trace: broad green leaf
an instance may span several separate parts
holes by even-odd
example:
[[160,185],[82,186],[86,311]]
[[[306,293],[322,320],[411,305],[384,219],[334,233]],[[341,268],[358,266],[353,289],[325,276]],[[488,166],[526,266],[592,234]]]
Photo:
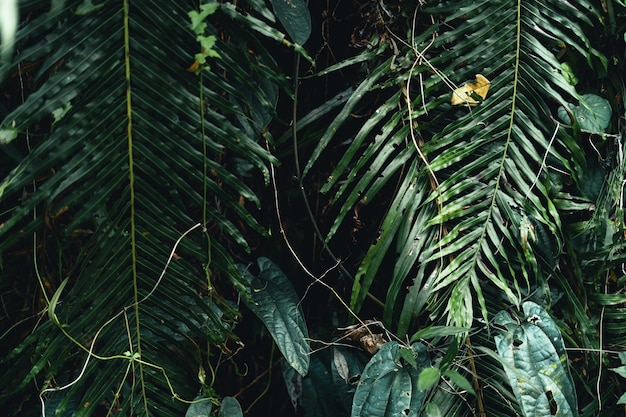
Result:
[[302,45],[306,42],[310,35],[311,31],[311,17],[308,9],[307,4],[304,0],[270,0],[275,13],[294,43]]
[[[601,97],[594,94],[585,94],[580,97],[578,105],[568,104],[569,109],[580,129],[591,132],[598,133],[604,133],[609,124],[612,114],[612,110],[609,101]],[[564,123],[571,124],[571,120],[566,109],[562,106],[557,109],[558,116]]]
[[302,382],[302,407],[306,412],[306,416],[317,417],[327,417],[337,415],[346,415],[346,413],[343,388],[351,386],[342,381],[338,387],[333,381],[330,370],[331,364],[330,355],[330,351],[326,350],[322,355],[314,355],[311,359],[311,364],[309,372]]
[[365,368],[354,396],[351,417],[403,416],[414,417],[419,415],[425,398],[426,392],[418,388],[418,379],[421,371],[430,366],[430,361],[425,347],[418,343],[412,345],[411,349],[415,358],[417,369],[412,365],[398,360],[400,347],[397,342],[393,341],[385,344],[372,358]]
[[462,375],[458,372],[452,369],[448,369],[441,373],[444,376],[450,379],[451,382],[456,385],[461,389],[466,391],[474,395],[476,394],[474,388],[470,382]]
[[429,402],[425,404],[424,413],[424,417],[442,417],[441,411],[440,410],[437,404],[433,402]]
[[219,414],[219,417],[242,417],[243,415],[242,409],[238,401],[233,397],[225,397],[221,402]]
[[280,268],[267,258],[260,257],[257,261],[259,268],[259,277],[252,276],[243,266],[239,266],[244,276],[250,283],[252,287],[250,295],[250,301],[246,301],[247,306],[265,325],[288,363],[302,376],[307,374],[309,363],[309,354],[308,333],[299,302],[298,298],[292,285]]
[[418,389],[423,390],[428,390],[434,386],[438,383],[441,376],[440,370],[438,368],[430,367],[431,368],[426,368],[421,371],[418,378]]
[[524,317],[514,318],[505,311],[498,312],[493,322],[507,329],[502,334],[495,336],[496,346],[511,385],[525,417],[547,417],[551,416],[568,417],[578,416],[576,393],[569,371],[565,348],[559,329],[546,311],[535,303],[528,301],[523,304]]

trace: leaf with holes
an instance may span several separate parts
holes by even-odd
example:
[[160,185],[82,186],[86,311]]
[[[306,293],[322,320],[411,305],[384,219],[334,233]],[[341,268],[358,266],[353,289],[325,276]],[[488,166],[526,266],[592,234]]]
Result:
[[271,334],[279,349],[289,364],[302,376],[306,375],[309,365],[309,358],[308,331],[299,304],[299,300],[291,284],[280,268],[267,258],[262,257],[257,260],[260,271],[258,277],[252,276],[244,266],[239,266],[245,278],[252,285],[252,291],[246,304],[255,315],[261,319]]
[[577,415],[577,401],[573,383],[568,367],[565,347],[559,329],[545,310],[534,302],[525,302],[522,307],[525,315],[519,319],[504,311],[499,312],[494,319],[494,323],[507,329],[502,334],[495,336],[496,347],[509,380],[523,413],[527,417],[555,416],[568,417]]
[[354,395],[351,417],[358,417],[365,416],[369,417],[384,416],[418,416],[424,402],[426,391],[418,389],[418,379],[421,371],[431,365],[425,346],[419,343],[413,344],[410,349],[412,351],[416,366],[403,360],[400,354],[400,347],[397,342],[393,341],[385,344],[372,358],[365,368],[359,384]]

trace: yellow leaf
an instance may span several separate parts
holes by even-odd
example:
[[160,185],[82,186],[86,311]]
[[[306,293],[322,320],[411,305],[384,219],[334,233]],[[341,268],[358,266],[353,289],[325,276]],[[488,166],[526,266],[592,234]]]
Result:
[[[485,77],[480,74],[476,74],[476,82],[469,82],[458,88],[453,91],[451,101],[451,105],[466,105],[475,106],[485,99],[490,86],[490,81]],[[480,101],[474,97],[474,94],[483,98]]]

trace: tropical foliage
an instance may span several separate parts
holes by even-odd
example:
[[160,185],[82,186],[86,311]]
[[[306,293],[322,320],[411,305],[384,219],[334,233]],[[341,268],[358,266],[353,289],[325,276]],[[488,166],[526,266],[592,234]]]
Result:
[[256,411],[244,391],[224,392],[224,377],[242,378],[237,359],[270,340],[259,329],[240,326],[256,314],[272,338],[268,371],[274,368],[274,344],[281,355],[284,386],[269,378],[269,390],[280,390],[293,410],[311,415],[612,416],[621,402],[626,316],[623,192],[626,179],[623,138],[626,5],[619,1],[383,1],[341,2],[326,7],[297,0],[231,2],[39,2],[22,2],[14,55],[2,65],[4,97],[0,110],[0,280],[3,298],[0,406],[15,415],[221,415],[235,416]]

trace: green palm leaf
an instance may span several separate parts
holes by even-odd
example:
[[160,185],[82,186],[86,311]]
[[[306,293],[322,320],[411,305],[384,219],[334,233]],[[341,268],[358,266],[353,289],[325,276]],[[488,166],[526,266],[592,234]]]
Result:
[[[488,314],[480,287],[489,281],[503,291],[509,303],[519,304],[522,287],[527,288],[538,272],[531,245],[521,237],[525,229],[544,226],[559,244],[562,240],[561,219],[550,192],[550,178],[563,175],[546,167],[546,156],[560,170],[566,170],[575,182],[580,168],[570,158],[570,136],[554,121],[556,106],[576,100],[577,93],[561,74],[557,54],[560,48],[581,52],[593,60],[583,28],[590,27],[592,14],[584,4],[485,1],[461,3],[455,2],[440,3],[419,13],[435,15],[439,22],[423,32],[407,39],[405,48],[388,60],[381,59],[355,91],[322,137],[307,166],[307,174],[342,126],[353,124],[348,115],[371,90],[381,91],[389,97],[360,128],[324,186],[340,204],[336,222],[330,227],[329,241],[356,204],[368,204],[387,184],[388,179],[401,176],[395,199],[381,224],[381,235],[365,256],[356,275],[351,306],[358,311],[376,275],[381,259],[394,248],[398,259],[386,298],[390,307],[407,279],[414,279],[401,313],[400,334],[417,318],[430,295],[454,286],[452,302],[436,313],[452,324],[464,327],[470,326],[477,305],[485,318]],[[480,105],[471,108],[449,106],[451,89],[473,78],[477,72],[492,80],[489,95]],[[385,312],[386,322],[391,322],[394,312],[388,308]],[[386,36],[402,41],[401,35],[387,32]],[[455,45],[445,53],[439,53],[450,45]]]
[[[311,155],[304,173],[310,177],[328,149],[336,149],[335,138],[351,138],[322,189],[330,194],[337,214],[326,238],[329,243],[354,210],[373,201],[389,200],[378,234],[361,260],[354,278],[350,307],[359,312],[369,291],[387,290],[383,319],[402,338],[418,322],[427,321],[469,328],[477,316],[489,320],[493,313],[511,305],[519,306],[527,295],[551,300],[547,280],[556,277],[555,286],[570,285],[557,268],[568,239],[569,226],[563,223],[575,213],[584,217],[591,207],[583,193],[587,159],[569,130],[557,121],[557,108],[578,101],[579,94],[561,73],[562,55],[582,57],[593,69],[606,69],[606,64],[587,37],[594,29],[599,13],[589,2],[522,1],[434,2],[415,12],[414,23],[406,28],[392,22],[378,28],[383,37],[398,48],[365,50],[360,56],[376,53],[370,60],[352,59],[352,66],[364,61],[363,78],[331,121]],[[492,81],[487,97],[475,107],[450,105],[453,89],[474,79],[478,73]],[[592,347],[596,345],[583,306],[572,288],[566,298]],[[486,375],[475,376],[506,387],[506,379],[496,362],[476,365],[485,369]],[[502,390],[480,393],[489,396],[488,413],[496,412]],[[357,119],[349,115],[368,103],[372,112],[369,118]],[[452,409],[463,408],[461,396],[449,396],[442,400]],[[382,266],[384,260],[392,260],[392,276]],[[321,118],[333,99],[318,109]]]
[[[47,413],[69,411],[88,416],[99,406],[114,412],[179,416],[205,384],[198,377],[209,364],[206,342],[217,346],[233,335],[231,328],[239,312],[214,289],[220,280],[238,287],[246,285],[236,268],[230,246],[248,251],[244,228],[264,235],[266,231],[254,216],[260,201],[243,178],[237,161],[245,161],[268,182],[268,164],[275,161],[260,141],[262,132],[273,116],[279,88],[287,84],[257,36],[261,22],[271,39],[279,39],[280,32],[250,14],[240,15],[231,4],[218,5],[217,15],[207,20],[202,36],[224,36],[214,46],[217,57],[208,59],[209,69],[188,70],[200,48],[188,14],[194,7],[179,2],[139,3],[104,2],[90,9],[75,0],[49,6],[49,2],[31,2],[21,10],[36,17],[26,22],[17,34],[18,53],[11,65],[19,71],[10,81],[23,80],[24,101],[1,115],[3,132],[8,132],[2,145],[3,155],[12,155],[10,173],[3,164],[0,186],[0,252],[4,254],[3,282],[15,282],[14,251],[25,249],[37,262],[33,285],[41,285],[42,300],[58,323],[44,322],[4,359],[0,400],[5,408],[10,397],[36,404],[38,389]],[[264,17],[273,19],[272,13],[258,2],[254,4]],[[52,297],[62,279],[67,286]]]

